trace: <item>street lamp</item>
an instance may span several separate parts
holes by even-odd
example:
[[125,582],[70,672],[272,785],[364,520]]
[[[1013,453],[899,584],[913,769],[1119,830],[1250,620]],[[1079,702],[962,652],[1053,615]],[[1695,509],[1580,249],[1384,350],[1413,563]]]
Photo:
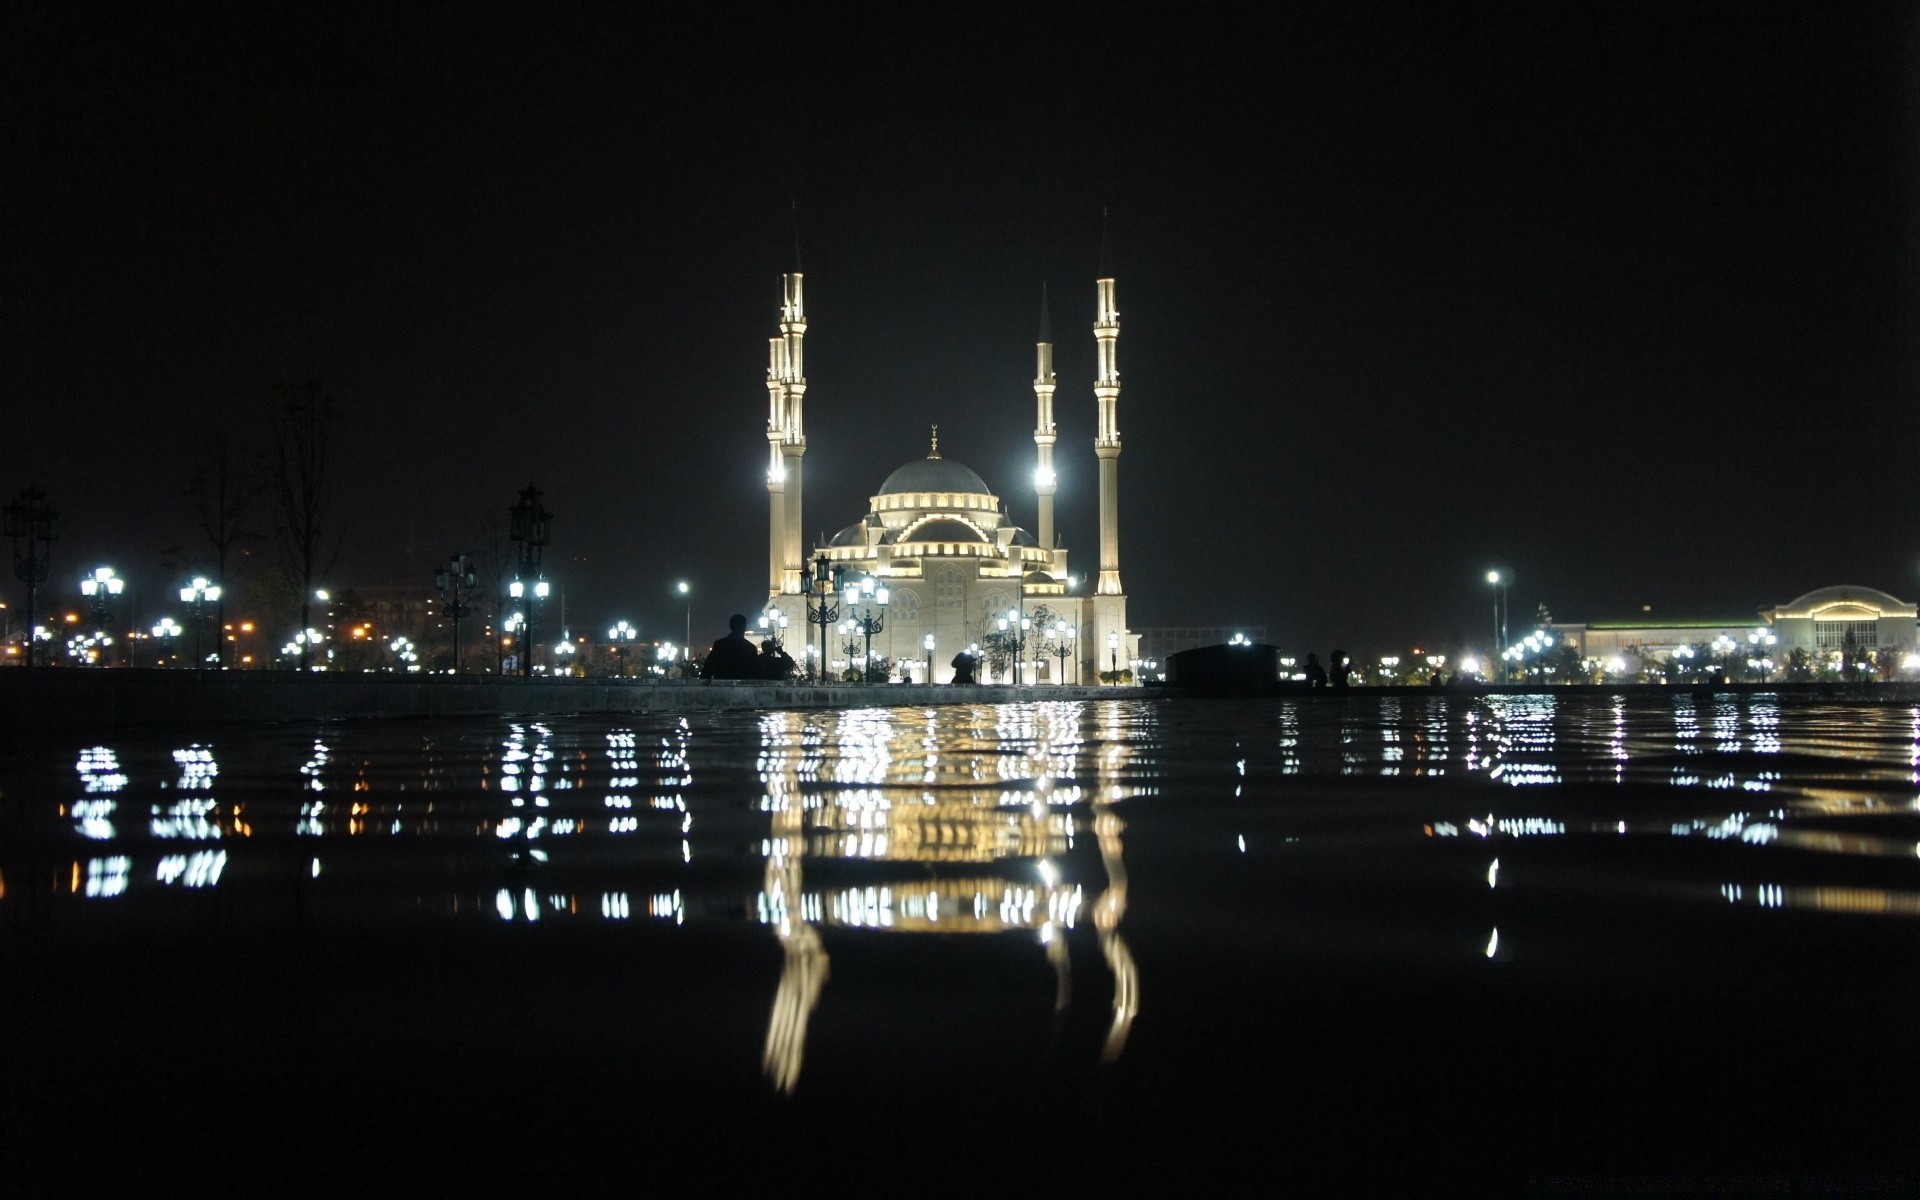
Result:
[[1760,673],[1762,683],[1768,682],[1775,663],[1772,657],[1772,649],[1777,643],[1777,636],[1765,630],[1756,630],[1748,635],[1750,650],[1748,665],[1751,670]]
[[164,617],[151,627],[151,636],[162,644],[155,656],[154,665],[158,668],[162,655],[169,655],[173,640],[181,634],[182,628],[170,617]]
[[788,615],[781,610],[769,608],[758,617],[758,625],[766,642],[770,643],[775,651],[783,650],[784,634],[790,623]]
[[402,635],[393,639],[389,646],[399,663],[407,672],[417,672],[419,655],[415,646],[407,636]]
[[1489,570],[1486,574],[1486,581],[1493,591],[1494,660],[1499,663],[1503,683],[1507,678],[1506,661],[1506,597],[1511,578],[1498,570]]
[[50,575],[50,542],[55,539],[58,513],[47,505],[45,494],[35,487],[27,487],[4,507],[4,535],[11,540],[15,575],[27,587],[27,606],[25,626],[28,632],[26,666],[34,667],[36,657],[35,618],[37,589]]
[[833,601],[833,591],[829,560],[823,553],[816,558],[812,574],[802,578],[802,593],[820,596],[819,604],[808,604],[806,612],[808,622],[819,628],[818,678],[824,682],[827,665],[827,629],[840,619],[840,609]]
[[543,577],[530,581],[516,578],[509,584],[509,598],[526,601],[524,612],[514,613],[520,632],[520,641],[523,653],[520,666],[523,677],[530,677],[533,671],[534,647],[533,635],[534,617],[537,610],[537,602],[548,597],[550,593],[550,585]]
[[1015,685],[1019,685],[1027,634],[1031,627],[1030,619],[1025,618],[1021,609],[1010,609],[996,621],[997,629],[1004,634],[1011,634],[1013,642],[1013,678]]
[[931,685],[933,681],[935,636],[931,631],[923,636],[923,646],[925,653],[926,668],[925,677],[925,683]]
[[102,565],[80,581],[80,590],[89,603],[89,611],[94,624],[103,631],[112,623],[111,598],[119,596],[125,587],[125,580],[117,576],[113,568]]
[[554,645],[550,659],[550,675],[571,674],[571,656],[577,651],[567,631],[563,630],[562,639]]
[[621,677],[625,678],[625,658],[628,646],[638,637],[638,630],[627,621],[623,619],[608,629],[608,639],[614,650],[619,661]]
[[1110,652],[1110,673],[1117,675],[1117,652],[1119,644],[1119,635],[1117,631],[1110,631],[1107,638],[1108,645]]
[[191,607],[194,635],[195,669],[203,668],[205,659],[201,651],[200,631],[206,619],[205,609],[207,604],[219,601],[223,589],[203,576],[196,576],[190,584],[179,589],[180,599]]
[[453,673],[460,674],[460,623],[472,608],[462,597],[477,585],[477,573],[466,554],[451,556],[447,563],[435,570],[435,587],[445,597],[443,611],[452,622],[453,658]]
[[691,611],[690,588],[689,582],[682,580],[677,583],[677,590],[685,602],[685,643],[690,657],[691,637]]
[[[849,611],[848,625],[865,636],[865,661],[863,665],[863,681],[872,683],[872,638],[883,630],[885,625],[885,609],[889,602],[890,592],[885,584],[877,584],[873,578],[869,577],[856,584],[849,583],[845,590],[844,602]],[[863,606],[859,617],[850,616],[855,604]]]
[[1056,620],[1050,629],[1043,629],[1043,634],[1049,635],[1048,640],[1043,641],[1039,649],[1042,655],[1051,655],[1057,658],[1056,685],[1065,685],[1065,663],[1073,652],[1077,632],[1074,625],[1064,620]]
[[[511,596],[521,598],[526,588],[524,580],[534,580],[535,598],[544,598],[547,593],[546,581],[538,576],[542,554],[550,539],[552,515],[541,502],[542,493],[532,483],[519,494],[517,502],[509,507],[509,539],[518,544],[518,573],[513,582]],[[526,609],[528,630],[522,641],[525,653],[522,668],[523,677],[531,677],[534,656],[531,629],[535,607],[530,601]]]

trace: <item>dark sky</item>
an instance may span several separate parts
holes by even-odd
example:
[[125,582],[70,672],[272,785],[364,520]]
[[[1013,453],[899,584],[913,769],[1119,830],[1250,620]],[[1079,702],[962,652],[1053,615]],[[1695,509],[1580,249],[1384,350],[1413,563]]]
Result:
[[1485,626],[1487,567],[1513,570],[1515,614],[1740,613],[1834,582],[1919,591],[1912,348],[1913,31],[1896,5],[1820,3],[1369,7],[1344,3],[1247,16],[1193,4],[1154,24],[947,7],[929,24],[823,24],[807,12],[673,26],[638,4],[571,16],[540,5],[515,18],[420,5],[349,17],[286,4],[181,13],[12,5],[0,21],[0,239],[0,491],[39,482],[64,512],[61,578],[106,560],[160,588],[167,546],[194,546],[184,489],[190,446],[216,425],[264,449],[270,383],[317,374],[339,405],[341,583],[418,579],[532,478],[557,514],[550,563],[579,629],[622,615],[669,636],[681,623],[671,581],[692,578],[702,627],[764,598],[764,364],[797,204],[809,299],[807,528],[829,532],[855,519],[888,470],[924,453],[929,423],[1031,523],[1032,347],[1042,278],[1052,281],[1058,360],[1062,532],[1081,571],[1097,566],[1091,323],[1101,207],[1110,206],[1122,325],[1122,562],[1135,624],[1263,623],[1283,645],[1403,646]]

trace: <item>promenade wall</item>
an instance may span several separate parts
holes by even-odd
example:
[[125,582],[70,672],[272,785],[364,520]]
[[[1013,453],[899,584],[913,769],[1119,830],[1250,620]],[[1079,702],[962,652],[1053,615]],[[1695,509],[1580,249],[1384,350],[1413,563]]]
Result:
[[912,706],[1141,696],[1146,689],[1110,687],[1053,687],[802,684],[756,682],[425,676],[272,672],[60,668],[0,670],[0,736],[52,729],[148,727],[232,722],[471,716],[541,716],[574,714]]

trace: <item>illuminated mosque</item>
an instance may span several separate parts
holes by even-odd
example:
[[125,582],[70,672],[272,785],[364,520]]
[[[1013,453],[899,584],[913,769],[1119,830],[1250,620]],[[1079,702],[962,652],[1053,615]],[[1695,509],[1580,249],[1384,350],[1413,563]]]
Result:
[[[803,539],[804,336],[807,329],[801,272],[785,274],[778,336],[770,339],[767,487],[770,496],[767,618],[785,625],[789,644],[800,642],[814,655],[807,607],[836,585],[866,583],[885,590],[884,633],[874,652],[891,647],[906,674],[917,682],[949,683],[954,672],[948,664],[958,650],[985,642],[1003,619],[1028,622],[1020,680],[1091,684],[1101,672],[1126,668],[1136,655],[1138,638],[1128,630],[1118,551],[1119,374],[1116,355],[1119,326],[1114,279],[1103,257],[1093,332],[1098,352],[1096,456],[1099,464],[1100,566],[1092,595],[1073,595],[1066,548],[1058,543],[1054,525],[1055,446],[1053,348],[1044,299],[1034,381],[1037,521],[1032,531],[1015,524],[1005,503],[972,468],[940,454],[936,425],[927,456],[894,469],[871,498],[868,513],[808,552]],[[827,655],[832,661],[846,635],[829,638]]]

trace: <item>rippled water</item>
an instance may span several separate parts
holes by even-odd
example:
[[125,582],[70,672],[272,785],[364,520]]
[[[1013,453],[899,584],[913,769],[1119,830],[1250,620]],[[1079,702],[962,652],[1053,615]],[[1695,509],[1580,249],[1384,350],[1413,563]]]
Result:
[[5,1165],[46,1170],[94,1131],[143,1169],[173,1163],[194,1138],[244,1130],[237,1173],[273,1170],[329,1122],[346,1121],[390,1157],[474,1166],[514,1140],[597,1138],[552,1169],[771,1172],[798,1153],[886,1171],[987,1138],[996,1151],[919,1179],[923,1189],[1006,1168],[1127,1184],[1153,1164],[1190,1180],[1313,1169],[1330,1195],[1379,1177],[1491,1181],[1497,1189],[1581,1172],[1905,1169],[1915,1116],[1914,953],[1920,906],[1920,707],[1753,697],[1359,697],[1259,702],[1128,702],[578,719],[239,727],[12,746],[0,763],[0,1015],[24,1037],[7,1050]]

